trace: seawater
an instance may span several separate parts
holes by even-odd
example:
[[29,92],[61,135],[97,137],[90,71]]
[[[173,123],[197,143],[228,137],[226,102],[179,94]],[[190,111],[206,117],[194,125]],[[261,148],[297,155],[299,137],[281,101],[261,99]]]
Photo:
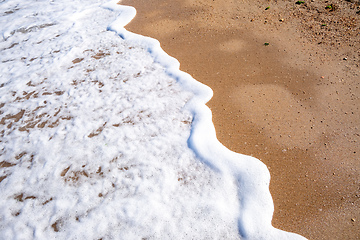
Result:
[[273,205],[269,189],[270,175],[265,165],[255,158],[231,152],[217,141],[210,111],[205,104],[212,97],[212,91],[179,69],[179,62],[162,51],[158,41],[128,32],[123,28],[136,14],[135,9],[119,5],[116,1],[72,1],[68,0],[36,1],[13,0],[1,2],[0,77],[0,152],[0,239],[7,239],[198,239],[302,239],[302,237],[273,228],[271,224]]

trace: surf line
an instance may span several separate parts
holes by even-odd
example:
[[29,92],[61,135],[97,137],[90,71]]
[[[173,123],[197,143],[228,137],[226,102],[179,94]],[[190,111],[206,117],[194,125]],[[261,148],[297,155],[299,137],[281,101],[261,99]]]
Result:
[[212,114],[210,109],[205,104],[214,96],[211,88],[195,80],[191,75],[180,70],[180,64],[178,60],[170,56],[162,49],[158,40],[127,31],[125,27],[136,15],[136,9],[129,6],[120,5],[117,0],[102,5],[101,7],[114,12],[118,14],[116,20],[107,27],[107,31],[112,31],[119,35],[122,39],[144,46],[156,62],[163,66],[167,74],[174,79],[186,90],[194,93],[194,97],[184,106],[193,114],[193,120],[188,145],[191,150],[196,154],[197,158],[213,170],[220,174],[228,186],[235,185],[235,189],[238,201],[233,213],[237,221],[237,228],[241,239],[306,239],[297,234],[284,231],[274,228],[271,224],[274,208],[273,201],[269,190],[270,174],[265,164],[253,157],[233,152],[228,149],[218,141],[212,119]]

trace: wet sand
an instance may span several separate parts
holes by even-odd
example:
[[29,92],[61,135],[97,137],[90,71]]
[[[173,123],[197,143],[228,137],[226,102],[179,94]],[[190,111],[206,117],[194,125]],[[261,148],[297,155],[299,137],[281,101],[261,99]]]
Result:
[[358,31],[360,24],[357,2],[333,1],[332,10],[322,3],[297,4],[287,1],[265,1],[261,0],[232,2],[221,0],[206,1],[152,0],[127,0],[120,3],[137,8],[137,16],[126,28],[131,31],[158,39],[166,52],[180,61],[182,70],[213,89],[215,97],[207,104],[211,109],[218,138],[224,145],[233,151],[257,157],[267,165],[271,174],[270,190],[273,197],[275,208],[273,223],[275,227],[300,234],[310,239],[360,239],[360,173],[359,148],[360,134],[359,90],[360,38]]

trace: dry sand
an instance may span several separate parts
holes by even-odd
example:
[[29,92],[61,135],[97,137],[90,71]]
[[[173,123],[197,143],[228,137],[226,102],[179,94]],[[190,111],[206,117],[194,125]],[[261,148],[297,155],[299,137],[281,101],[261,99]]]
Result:
[[124,0],[121,4],[134,6],[137,10],[137,16],[126,28],[131,31],[158,39],[166,52],[180,61],[181,69],[212,88],[215,96],[208,104],[213,113],[213,119],[219,140],[231,150],[259,158],[268,166],[272,177],[270,187],[275,206],[273,225],[281,229],[298,233],[310,239],[360,239],[360,123],[359,101],[360,63],[360,0],[339,1],[311,0],[298,4],[293,1],[240,0],[236,1],[214,0]]

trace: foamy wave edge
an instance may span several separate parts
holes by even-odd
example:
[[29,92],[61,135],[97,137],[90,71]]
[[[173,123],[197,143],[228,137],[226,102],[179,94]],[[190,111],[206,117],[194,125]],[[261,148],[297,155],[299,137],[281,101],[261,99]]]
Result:
[[253,157],[233,152],[228,149],[218,141],[213,123],[211,110],[205,104],[214,96],[211,88],[197,81],[190,75],[180,70],[180,64],[178,60],[168,55],[160,46],[160,42],[154,39],[127,31],[124,27],[136,16],[136,9],[132,7],[122,5],[116,0],[102,5],[102,7],[111,11],[118,13],[117,19],[109,25],[107,30],[115,32],[124,40],[140,44],[147,47],[148,52],[152,55],[154,61],[165,67],[167,74],[175,79],[181,84],[184,89],[194,93],[194,97],[186,104],[186,108],[193,114],[193,120],[191,132],[188,142],[189,148],[193,150],[198,158],[209,167],[220,174],[226,179],[235,183],[237,187],[237,195],[239,203],[239,209],[236,209],[238,218],[237,225],[239,234],[242,239],[289,239],[293,240],[302,239],[307,239],[297,234],[288,232],[273,227],[271,224],[274,208],[273,201],[269,190],[270,174],[265,164]]

